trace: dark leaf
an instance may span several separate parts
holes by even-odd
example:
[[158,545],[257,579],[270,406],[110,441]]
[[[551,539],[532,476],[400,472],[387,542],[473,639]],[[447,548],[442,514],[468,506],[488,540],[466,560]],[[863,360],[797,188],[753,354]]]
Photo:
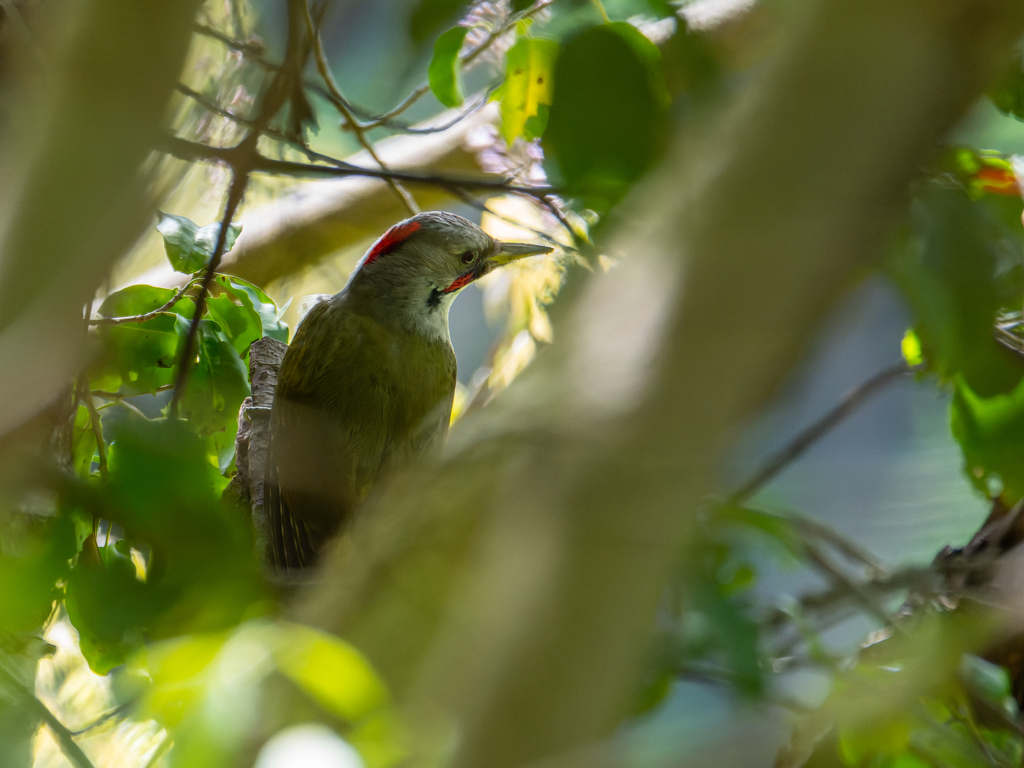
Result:
[[589,207],[602,211],[615,204],[627,190],[651,165],[662,150],[666,138],[668,97],[657,47],[628,23],[612,23],[589,28],[563,45],[555,70],[554,95],[544,139],[549,173],[554,183],[565,188],[568,194],[578,197]]
[[25,632],[38,630],[50,615],[54,602],[61,594],[56,582],[67,575],[70,560],[77,551],[74,524],[68,517],[48,521],[37,530],[16,535],[4,530],[4,546],[0,556],[0,629],[4,632]]
[[440,30],[452,24],[460,15],[463,10],[468,4],[465,0],[419,0],[410,17],[409,24],[409,32],[414,42],[421,43],[434,35]]
[[963,190],[933,187],[923,190],[912,204],[910,230],[890,268],[911,305],[915,323],[914,327],[927,366],[946,379],[962,376],[969,388],[981,398],[1011,392],[1024,375],[1024,365],[1019,356],[996,343],[992,330],[997,314],[1014,295],[1019,296],[1019,287],[1015,285],[1013,266],[1019,261],[1022,234],[1010,227],[993,198],[971,200]]
[[[233,436],[237,428],[237,414],[242,401],[250,392],[247,368],[237,351],[216,322],[202,319],[198,332],[198,358],[192,367],[184,397],[181,402],[181,412],[190,422],[195,430],[204,435],[225,432]],[[178,326],[179,334],[187,333],[188,322],[181,320]]]

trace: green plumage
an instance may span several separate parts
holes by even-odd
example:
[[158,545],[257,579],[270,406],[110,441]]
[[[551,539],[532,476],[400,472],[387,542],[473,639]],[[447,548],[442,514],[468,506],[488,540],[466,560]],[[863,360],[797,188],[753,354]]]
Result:
[[296,568],[308,565],[325,542],[345,523],[381,473],[426,450],[442,446],[449,424],[456,379],[456,361],[450,343],[397,328],[390,328],[346,305],[343,294],[315,306],[304,320],[283,360],[271,420],[271,452],[268,464],[267,496],[270,554],[278,567]]
[[269,559],[281,569],[308,566],[327,542],[348,520],[380,476],[423,452],[441,448],[447,434],[456,382],[456,362],[448,333],[448,311],[456,295],[469,283],[518,258],[552,250],[543,246],[498,242],[470,221],[447,212],[427,212],[395,225],[371,247],[343,291],[312,309],[301,324],[282,362],[271,418],[270,446],[264,483]]

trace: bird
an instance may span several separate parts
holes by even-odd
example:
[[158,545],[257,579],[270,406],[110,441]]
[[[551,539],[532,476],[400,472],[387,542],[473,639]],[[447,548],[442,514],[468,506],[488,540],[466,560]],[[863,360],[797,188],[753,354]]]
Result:
[[270,437],[264,478],[268,559],[280,571],[298,570],[313,565],[329,541],[350,523],[355,510],[381,476],[422,455],[439,451],[447,436],[456,384],[457,365],[449,334],[448,313],[455,298],[466,286],[494,270],[519,259],[553,251],[548,246],[497,241],[468,219],[453,213],[434,211],[415,215],[391,227],[369,248],[340,292],[315,305],[302,320],[282,360],[270,417]]

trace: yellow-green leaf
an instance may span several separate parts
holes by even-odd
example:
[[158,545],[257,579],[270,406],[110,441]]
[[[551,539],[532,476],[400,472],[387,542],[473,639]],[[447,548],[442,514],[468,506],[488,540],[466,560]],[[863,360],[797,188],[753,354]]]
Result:
[[521,38],[507,53],[506,78],[500,93],[502,121],[501,132],[506,142],[510,143],[520,136],[528,140],[540,137],[546,125],[548,108],[552,104],[554,67],[560,45],[554,40],[538,38]]

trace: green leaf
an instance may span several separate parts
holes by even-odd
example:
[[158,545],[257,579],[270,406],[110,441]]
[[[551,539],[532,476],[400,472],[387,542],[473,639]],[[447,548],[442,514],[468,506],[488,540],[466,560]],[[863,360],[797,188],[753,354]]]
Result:
[[997,108],[1007,114],[1024,120],[1024,62],[1020,51],[1015,51],[995,84],[990,88],[988,95]]
[[658,18],[673,17],[676,15],[676,10],[668,0],[647,0],[648,5]]
[[143,631],[165,605],[152,587],[138,579],[127,542],[121,540],[98,549],[90,542],[83,551],[76,566],[68,577],[65,602],[69,618],[78,631],[82,651],[93,671],[102,675],[126,662],[129,656],[142,647]]
[[1024,496],[1024,442],[1020,439],[1024,431],[1024,380],[1010,393],[986,397],[978,396],[962,378],[957,381],[951,408],[951,428],[963,451],[967,476],[978,489],[991,496],[1001,490],[1002,495],[1011,505]]
[[523,11],[530,7],[534,4],[535,0],[512,0],[511,7],[513,13],[518,13]]
[[459,53],[468,31],[467,27],[457,26],[442,34],[435,42],[433,56],[428,68],[428,78],[431,89],[439,102],[448,107],[457,107],[462,105],[464,101],[462,85],[462,71],[459,60]]
[[602,212],[613,206],[653,163],[662,151],[667,137],[669,96],[665,86],[660,54],[656,46],[628,23],[617,22],[589,28],[564,44],[554,71],[554,91],[544,143],[549,177],[570,195],[579,197],[586,206]]
[[334,636],[305,626],[294,624],[282,626],[283,638],[274,655],[279,670],[312,697],[326,710],[350,722],[358,721],[388,704],[389,698],[387,688],[366,660],[353,646]]
[[70,560],[77,552],[74,524],[67,516],[50,521],[35,535],[13,536],[10,531],[4,530],[4,547],[0,557],[0,629],[4,633],[38,631],[52,612],[54,602],[61,596],[57,581],[66,577]]
[[219,275],[214,279],[218,285],[225,289],[245,306],[254,310],[261,319],[263,336],[269,337],[287,343],[289,332],[287,325],[282,322],[280,318],[284,313],[286,307],[279,310],[273,301],[261,288],[239,278]]
[[409,22],[409,32],[414,42],[420,43],[429,38],[456,20],[468,4],[465,0],[420,0],[411,14]]
[[[213,255],[220,230],[220,224],[216,223],[200,227],[185,217],[158,212],[159,220],[157,227],[164,240],[166,254],[175,271],[191,274],[201,270]],[[241,231],[241,225],[233,224],[228,227],[223,253],[230,251]]]
[[983,398],[1012,391],[1024,375],[1024,364],[1017,355],[998,344],[992,332],[997,313],[1019,302],[1019,254],[1024,245],[1018,220],[1014,229],[1007,220],[1004,202],[991,196],[972,200],[965,191],[934,186],[925,187],[912,203],[910,229],[889,268],[907,298],[914,315],[914,329],[927,367],[947,380],[961,375],[971,390]]
[[[222,431],[232,437],[237,430],[237,416],[242,400],[251,393],[248,380],[248,370],[234,346],[222,331],[219,324],[211,320],[201,320],[198,331],[198,359],[192,367],[185,394],[180,403],[181,412],[190,422],[195,430],[201,434],[208,435]],[[188,322],[179,319],[178,330],[181,335],[188,333]]]
[[[209,454],[209,439],[197,435],[192,423],[178,419],[144,419],[126,412],[124,417],[110,424],[109,479],[105,489],[105,516],[120,523],[130,539],[146,543],[152,551],[145,581],[166,606],[148,625],[147,636],[155,639],[182,632],[215,630],[238,622],[262,595],[252,548],[250,524],[218,502],[224,483]],[[222,345],[236,354],[226,341]]]
[[559,45],[556,41],[540,38],[520,38],[507,53],[505,81],[495,96],[500,99],[502,120],[500,133],[509,145],[519,136],[531,141],[543,134],[554,91],[554,66],[559,53]]
[[216,321],[227,338],[231,341],[239,355],[245,355],[252,342],[262,337],[263,333],[262,321],[260,316],[251,305],[247,306],[234,303],[227,295],[207,298],[207,306],[210,316]]
[[86,478],[90,476],[92,464],[96,456],[98,448],[95,433],[92,428],[89,411],[84,405],[79,405],[76,412],[72,440],[72,464],[76,473],[81,477]]
[[175,364],[178,345],[178,335],[175,330],[176,318],[170,315],[160,315],[141,324],[126,324],[100,327],[99,334],[104,354],[92,371],[93,378],[117,376],[122,380],[121,392],[128,394],[154,393],[158,387],[172,383],[172,370]]

